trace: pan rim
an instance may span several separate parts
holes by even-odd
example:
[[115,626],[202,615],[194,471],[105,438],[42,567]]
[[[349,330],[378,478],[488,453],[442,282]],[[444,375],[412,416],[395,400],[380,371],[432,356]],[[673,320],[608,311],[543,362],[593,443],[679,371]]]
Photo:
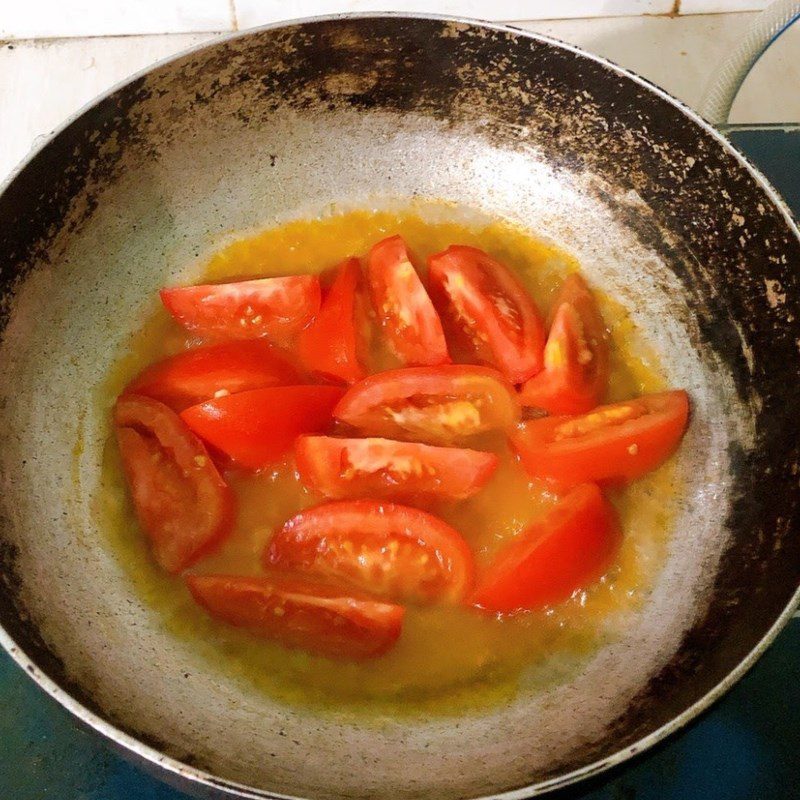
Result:
[[[201,50],[251,35],[283,28],[317,23],[372,19],[411,19],[460,24],[487,29],[549,44],[595,62],[609,70],[631,80],[671,104],[713,139],[749,173],[783,217],[789,229],[800,242],[800,230],[788,205],[759,169],[719,130],[686,104],[650,81],[610,60],[553,37],[510,25],[461,16],[403,12],[353,12],[321,15],[284,20],[219,35],[156,61],[124,78],[84,104],[50,132],[42,136],[0,183],[0,196],[45,148],[75,121],[124,87],[158,69]],[[0,644],[18,666],[47,694],[78,719],[106,739],[155,767],[179,779],[250,800],[308,800],[300,796],[271,792],[219,777],[165,754],[115,725],[104,716],[90,709],[41,669],[0,623]],[[539,782],[490,794],[472,796],[471,800],[518,800],[560,789],[598,775],[644,752],[682,728],[712,705],[735,685],[759,659],[800,607],[800,590],[799,586],[770,628],[733,670],[701,697],[671,720],[635,742],[609,755],[564,774]]]

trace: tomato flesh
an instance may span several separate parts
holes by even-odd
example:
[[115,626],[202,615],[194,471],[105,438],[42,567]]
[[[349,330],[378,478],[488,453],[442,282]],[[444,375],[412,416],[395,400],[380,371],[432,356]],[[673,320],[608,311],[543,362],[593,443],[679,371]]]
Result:
[[543,365],[544,329],[539,313],[524,287],[509,269],[478,248],[454,245],[429,259],[429,278],[435,294],[445,302],[455,322],[467,336],[477,358],[495,365],[515,384],[525,381],[540,371]]
[[457,531],[433,515],[412,507],[367,500],[328,502],[300,512],[275,533],[264,554],[266,567],[297,571],[317,579],[336,582],[378,596],[398,601],[425,603],[440,601],[457,602],[471,589],[474,575],[473,557],[467,544]]
[[647,395],[628,401],[598,407],[588,414],[574,417],[547,417],[522,423],[512,435],[511,441],[531,477],[549,480],[563,487],[586,482],[619,482],[632,481],[659,466],[676,450],[686,429],[689,412],[688,397],[683,390]]
[[322,304],[319,312],[313,322],[301,332],[298,341],[298,351],[304,367],[307,371],[353,384],[366,375],[359,362],[356,319],[356,296],[360,275],[359,259],[351,258],[340,265],[333,283]]
[[298,383],[298,373],[277,350],[266,342],[258,340],[229,342],[190,349],[148,367],[126,387],[125,392],[151,397],[178,411],[208,399],[251,389]]
[[124,470],[130,489],[136,513],[142,527],[150,540],[153,555],[160,566],[171,573],[179,572],[218,545],[231,531],[234,519],[234,499],[231,491],[219,474],[204,446],[169,407],[151,398],[134,395],[126,395],[118,399],[114,411],[115,431]]
[[331,498],[342,498],[376,496],[386,498],[412,498],[418,496],[463,499],[474,495],[488,482],[499,463],[496,454],[461,448],[448,448],[376,438],[343,439],[323,436],[301,436],[294,445],[299,474],[305,485]]
[[595,407],[600,401],[607,388],[610,356],[607,331],[593,296],[581,277],[573,273],[566,279],[554,303],[554,311],[544,352],[544,369],[525,383],[519,393],[523,405],[541,408],[551,414],[563,415],[584,413]]
[[615,511],[595,484],[584,484],[575,488],[541,519],[533,523],[502,551],[481,580],[473,596],[473,603],[487,610],[507,613],[522,610],[531,610],[565,601],[576,591],[587,587],[598,579],[608,570],[621,543],[621,534]]
[[489,430],[510,428],[519,418],[519,406],[513,389],[498,372],[487,368],[457,365],[444,365],[437,367],[422,367],[393,370],[373,375],[350,388],[334,410],[335,417],[370,435],[448,444]]
[[405,365],[438,365],[450,361],[443,329],[438,314],[410,259],[405,243],[401,236],[393,236],[378,243],[370,251],[367,263],[367,272],[374,309],[381,323],[385,338],[394,355]]
[[165,308],[182,326],[202,336],[221,338],[250,339],[264,336],[282,341],[297,333],[308,324],[320,308],[321,292],[317,276],[297,276],[266,278],[229,283],[161,289],[160,295]]
[[214,617],[234,626],[245,628],[255,635],[276,640],[288,647],[301,649],[338,659],[360,660],[378,656],[388,651],[400,636],[405,611],[401,606],[374,600],[350,596],[330,587],[275,577],[253,577],[218,575],[188,575],[185,581],[195,600]]
[[180,416],[195,434],[244,468],[255,470],[268,466],[287,454],[299,434],[320,432],[330,423],[332,410],[343,394],[343,389],[333,386],[288,386],[252,390],[210,400],[188,408]]

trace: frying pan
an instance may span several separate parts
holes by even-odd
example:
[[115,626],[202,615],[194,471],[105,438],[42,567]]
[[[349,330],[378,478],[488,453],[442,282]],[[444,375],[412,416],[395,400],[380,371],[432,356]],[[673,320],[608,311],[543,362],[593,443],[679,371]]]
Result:
[[[42,687],[78,717],[166,779],[202,796],[343,798],[524,797],[570,783],[628,758],[688,722],[735,682],[770,642],[797,604],[800,562],[797,411],[800,407],[800,242],[797,229],[775,191],[715,129],[663,92],[616,66],[555,41],[506,27],[424,16],[330,16],[230,36],[161,64],[108,93],[49,139],[12,177],[0,198],[0,480],[0,615],[3,645]],[[449,200],[453,214],[503,216],[551,240],[579,258],[591,282],[626,304],[643,338],[659,351],[670,384],[691,391],[693,420],[675,466],[684,483],[664,564],[651,593],[620,636],[602,647],[575,678],[492,708],[455,717],[364,718],[287,706],[231,680],[166,631],[158,614],[139,597],[99,529],[94,509],[109,408],[96,406],[93,392],[140,322],[159,286],[196,277],[199,263],[233,232],[340,208],[402,204],[415,197]]]

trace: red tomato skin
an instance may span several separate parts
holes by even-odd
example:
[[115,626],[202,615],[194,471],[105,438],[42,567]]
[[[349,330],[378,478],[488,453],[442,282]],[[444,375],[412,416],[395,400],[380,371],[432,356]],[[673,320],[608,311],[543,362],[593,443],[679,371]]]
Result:
[[203,440],[232,459],[238,466],[251,470],[257,470],[268,466],[287,454],[299,434],[320,432],[330,423],[332,410],[345,392],[339,386],[293,386],[256,389],[207,401],[184,410],[180,416],[193,432]]
[[298,382],[298,373],[275,348],[263,340],[243,340],[192,348],[147,367],[123,390],[127,394],[144,395],[160,401],[179,412],[190,406],[212,398],[220,391],[231,394],[252,389],[293,384]]
[[[563,489],[585,482],[615,483],[633,481],[659,466],[675,452],[686,429],[689,415],[689,401],[685,390],[676,390],[668,392],[643,396],[629,401],[598,407],[588,414],[575,417],[547,417],[521,423],[511,437],[511,441],[529,475],[534,478],[548,480]],[[573,435],[574,429],[589,424],[595,428],[589,433]],[[617,424],[603,425],[603,417],[617,415]]]
[[150,540],[154,559],[167,571],[175,575],[216,548],[231,532],[235,518],[235,500],[232,492],[217,470],[203,444],[167,406],[151,398],[133,395],[119,397],[114,410],[114,426],[123,466],[139,522]]
[[404,366],[440,365],[450,361],[445,337],[439,316],[423,284],[412,263],[404,240],[399,236],[394,236],[377,243],[370,251],[367,261],[367,274],[373,306],[391,350]]
[[301,362],[308,372],[352,384],[365,377],[365,371],[359,362],[356,323],[356,296],[361,274],[358,258],[350,258],[340,265],[333,283],[323,301],[316,318],[300,333],[297,346]]
[[512,271],[478,248],[459,245],[452,245],[444,251],[429,257],[429,279],[436,296],[452,313],[471,341],[475,357],[495,365],[514,385],[526,381],[542,369],[545,338],[544,326],[536,306],[519,280]]
[[288,339],[306,326],[319,310],[321,298],[320,281],[316,276],[301,275],[258,279],[230,283],[166,288],[160,291],[161,300],[166,309],[183,327],[202,336],[220,339],[250,339],[264,336],[280,341]]
[[215,618],[234,626],[245,628],[255,635],[276,640],[289,647],[306,650],[335,659],[348,660],[362,660],[377,657],[387,652],[395,644],[401,633],[405,610],[400,606],[370,599],[350,596],[329,587],[276,576],[256,577],[221,575],[188,575],[185,580],[193,598]]
[[345,500],[325,503],[302,511],[286,522],[274,535],[264,552],[264,567],[300,573],[317,580],[330,581],[373,595],[399,602],[428,603],[439,601],[458,602],[472,589],[474,581],[474,560],[469,546],[457,531],[433,515],[412,507],[370,500]]
[[615,511],[595,484],[584,484],[575,488],[541,519],[534,522],[503,550],[481,579],[472,599],[473,604],[486,610],[504,613],[538,609],[565,601],[577,590],[585,588],[600,578],[610,567],[621,543],[621,531]]
[[306,486],[331,498],[375,497],[405,499],[422,496],[428,498],[465,499],[477,493],[492,477],[499,460],[496,454],[460,448],[447,448],[375,438],[344,439],[322,436],[307,435],[299,437],[295,444],[296,463],[301,478]]
[[610,366],[610,351],[607,331],[594,298],[584,280],[578,274],[571,274],[565,281],[554,303],[547,341],[544,352],[544,369],[520,387],[520,399],[523,405],[540,408],[553,415],[568,415],[588,412],[600,402],[607,389]]
[[[416,396],[438,396],[458,399],[474,395],[483,397],[490,404],[494,418],[480,425],[479,430],[510,429],[520,417],[520,408],[514,389],[498,371],[489,368],[467,365],[443,365],[436,367],[421,367],[392,370],[372,375],[350,388],[334,410],[334,416],[340,420],[374,435],[396,436],[400,433],[393,424],[382,424],[369,416],[390,403],[400,403]],[[436,442],[447,442],[461,437],[455,435],[433,437]]]

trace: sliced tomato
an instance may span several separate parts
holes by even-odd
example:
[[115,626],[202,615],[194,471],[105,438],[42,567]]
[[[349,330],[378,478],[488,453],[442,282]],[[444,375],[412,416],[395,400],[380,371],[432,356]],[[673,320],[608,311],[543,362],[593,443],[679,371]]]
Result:
[[177,573],[211,550],[230,533],[234,520],[234,501],[233,494],[218,472],[203,444],[170,408],[154,399],[135,395],[124,395],[118,399],[114,411],[115,430],[124,469],[140,524],[149,538],[155,559],[168,572]]
[[230,283],[161,289],[160,295],[165,308],[182,326],[202,336],[243,339],[267,337],[282,341],[295,334],[308,324],[320,308],[321,291],[317,276],[294,276],[267,278]]
[[565,281],[554,303],[554,313],[544,351],[544,369],[524,384],[520,391],[520,398],[523,405],[541,408],[552,414],[576,414],[588,412],[599,403],[607,388],[609,371],[609,348],[607,331],[594,298],[584,280],[578,274],[572,274]]
[[437,367],[419,367],[388,371],[371,376],[350,388],[334,410],[334,416],[368,434],[405,439],[418,439],[435,443],[447,443],[492,429],[508,429],[519,419],[519,406],[513,389],[497,371],[488,368],[457,365],[445,365]]
[[350,596],[330,587],[274,577],[253,577],[218,575],[188,575],[185,580],[195,600],[213,616],[229,624],[247,629],[256,635],[275,640],[289,647],[310,651],[333,658],[359,660],[378,656],[389,650],[400,636],[405,610],[400,606],[371,599]]
[[278,351],[266,342],[257,340],[224,343],[191,349],[152,365],[139,374],[126,388],[124,392],[152,397],[179,411],[204,400],[251,389],[298,383],[298,373]]
[[429,259],[429,277],[432,289],[446,301],[455,321],[468,336],[477,357],[496,366],[515,384],[525,381],[540,371],[543,365],[544,327],[535,305],[522,284],[509,269],[479,249],[466,246],[454,245]]
[[374,595],[400,601],[427,603],[442,600],[454,602],[460,600],[472,587],[474,572],[473,557],[467,544],[458,532],[437,517],[417,509],[400,505],[367,500],[326,503],[300,512],[275,533],[264,554],[265,566],[301,572],[313,578],[337,582]]
[[290,450],[296,437],[300,434],[318,432],[324,429],[330,421],[333,408],[342,396],[343,389],[333,386],[288,386],[252,390],[210,400],[188,408],[181,413],[181,417],[191,430],[207,443],[228,456],[241,467],[256,470],[272,464]]
[[294,446],[299,474],[305,485],[331,498],[366,497],[407,498],[419,495],[451,499],[464,499],[477,493],[488,481],[497,467],[498,459],[495,454],[468,449],[438,447],[379,438],[347,439],[311,435],[300,437]]
[[341,265],[314,321],[299,334],[298,351],[303,365],[307,371],[351,383],[358,381],[366,375],[359,362],[355,313],[356,293],[360,277],[359,259],[350,258]]
[[481,580],[473,596],[473,603],[488,610],[506,612],[539,608],[564,601],[577,590],[586,588],[602,576],[610,567],[621,541],[621,532],[615,511],[595,484],[585,484],[575,488],[558,502],[543,518],[533,523],[500,553]]
[[574,417],[547,417],[522,423],[510,439],[531,477],[550,480],[564,487],[590,481],[631,481],[659,466],[676,450],[686,429],[689,411],[688,396],[683,390],[649,395],[616,404],[600,406],[588,414]]
[[382,326],[385,338],[391,350],[404,365],[437,365],[449,362],[447,345],[439,316],[411,261],[405,242],[400,236],[393,236],[378,243],[370,251],[367,264],[367,271],[373,305]]

